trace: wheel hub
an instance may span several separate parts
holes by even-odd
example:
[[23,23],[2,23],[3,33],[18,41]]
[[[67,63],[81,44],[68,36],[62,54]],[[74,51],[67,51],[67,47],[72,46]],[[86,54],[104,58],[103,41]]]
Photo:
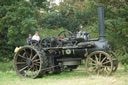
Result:
[[32,60],[28,59],[30,60],[27,60],[27,65],[30,66],[32,65]]
[[101,69],[102,67],[102,63],[100,62],[98,62],[96,66],[98,68],[96,69]]

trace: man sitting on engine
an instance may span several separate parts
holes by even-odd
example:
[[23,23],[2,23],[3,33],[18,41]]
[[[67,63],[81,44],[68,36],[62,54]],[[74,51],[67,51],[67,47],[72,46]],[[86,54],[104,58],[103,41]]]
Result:
[[77,33],[76,38],[82,38],[86,40],[88,40],[89,36],[88,34],[90,33],[87,32],[82,30],[83,26],[81,24],[79,32]]
[[34,40],[39,41],[40,39],[38,32],[36,30],[34,37],[33,35],[32,40]]

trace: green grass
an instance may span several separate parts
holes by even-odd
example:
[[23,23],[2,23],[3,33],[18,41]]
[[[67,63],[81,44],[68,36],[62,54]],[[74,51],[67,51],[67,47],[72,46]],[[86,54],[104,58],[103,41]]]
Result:
[[13,67],[13,61],[9,61],[11,62],[5,63],[1,62],[0,65],[0,72],[5,72],[14,70]]
[[16,75],[15,71],[13,71],[13,65],[12,61],[8,63],[0,63],[0,85],[128,85],[128,73],[124,71],[124,69],[122,65],[120,65],[117,71],[111,76],[89,76],[85,70],[84,66],[81,66],[77,69],[71,72],[63,72],[57,75],[46,75],[42,78],[32,79],[24,78],[20,78],[20,77]]

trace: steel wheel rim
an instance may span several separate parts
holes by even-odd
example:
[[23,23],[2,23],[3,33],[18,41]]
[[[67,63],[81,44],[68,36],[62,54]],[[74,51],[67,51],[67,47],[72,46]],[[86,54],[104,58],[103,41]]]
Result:
[[102,51],[96,51],[94,52],[89,55],[88,56],[85,63],[86,63],[86,70],[89,74],[90,75],[111,75],[113,67],[113,63],[111,57],[106,53]]
[[14,58],[14,64],[16,72],[19,76],[29,78],[34,78],[38,76],[41,70],[42,65],[41,67],[41,63],[40,59],[41,61],[39,53],[31,47],[23,47],[25,48],[21,48],[16,54]]

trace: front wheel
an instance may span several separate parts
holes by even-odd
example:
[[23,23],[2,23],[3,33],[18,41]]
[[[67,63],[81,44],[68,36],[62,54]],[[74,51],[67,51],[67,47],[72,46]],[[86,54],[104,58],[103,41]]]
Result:
[[91,75],[111,75],[113,71],[113,63],[112,59],[109,54],[103,51],[95,51],[93,52],[87,56],[85,63],[86,63],[86,71]]

